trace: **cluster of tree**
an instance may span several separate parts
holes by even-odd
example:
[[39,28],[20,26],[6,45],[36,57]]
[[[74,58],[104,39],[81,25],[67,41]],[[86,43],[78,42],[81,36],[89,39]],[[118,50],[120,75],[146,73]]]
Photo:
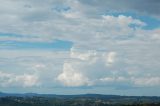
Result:
[[106,99],[87,97],[74,97],[70,98],[60,97],[40,97],[34,96],[32,97],[1,97],[0,100],[0,106],[160,106],[160,101],[152,98],[151,101],[144,98],[140,98],[142,99],[138,101],[138,100],[136,101],[130,98],[126,98],[110,99]]

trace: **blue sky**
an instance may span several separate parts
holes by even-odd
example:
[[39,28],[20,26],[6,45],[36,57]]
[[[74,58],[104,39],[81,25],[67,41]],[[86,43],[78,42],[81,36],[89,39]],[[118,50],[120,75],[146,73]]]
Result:
[[159,10],[160,4],[159,0],[136,0],[132,1],[126,0],[120,0],[118,4],[116,0],[56,0],[7,0],[1,1],[0,8],[0,87],[0,91],[4,92],[23,93],[29,92],[42,93],[65,94],[73,94],[96,93],[105,94],[128,95],[139,95],[160,96],[160,47],[160,23],[159,16],[160,18]]

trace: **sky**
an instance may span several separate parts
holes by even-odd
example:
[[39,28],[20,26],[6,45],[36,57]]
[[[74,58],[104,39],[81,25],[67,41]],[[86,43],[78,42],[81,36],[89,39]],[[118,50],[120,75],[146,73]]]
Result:
[[19,93],[36,93],[59,94],[84,94],[88,93],[101,94],[126,95],[155,96],[160,96],[160,17],[160,0],[0,0],[0,79],[0,92]]

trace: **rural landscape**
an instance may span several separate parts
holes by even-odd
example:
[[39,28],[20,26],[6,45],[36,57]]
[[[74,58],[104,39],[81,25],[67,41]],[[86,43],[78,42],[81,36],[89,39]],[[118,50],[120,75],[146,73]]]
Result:
[[41,94],[9,94],[1,93],[0,96],[0,106],[160,106],[160,97],[154,97],[156,96],[151,97],[143,96],[126,96],[108,95],[92,94],[74,95],[65,95]]

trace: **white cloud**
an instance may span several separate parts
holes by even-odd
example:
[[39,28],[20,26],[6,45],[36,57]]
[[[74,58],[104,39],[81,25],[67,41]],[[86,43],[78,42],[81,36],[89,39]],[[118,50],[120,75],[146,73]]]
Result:
[[73,12],[69,11],[70,12],[63,12],[62,14],[65,18],[69,18],[73,19],[76,18],[80,18],[81,16],[81,14],[77,12]]
[[142,87],[149,87],[160,86],[160,77],[154,77],[150,76],[152,77],[146,77],[136,78],[132,78],[133,83],[137,86]]
[[123,15],[119,15],[118,17],[107,15],[103,15],[102,18],[105,19],[105,20],[108,24],[120,26],[122,27],[123,26],[124,27],[129,25],[132,24],[143,26],[144,26],[147,24],[137,19],[133,19],[131,16],[127,17]]
[[88,51],[82,52],[84,51],[77,51],[73,49],[75,48],[71,48],[70,55],[71,58],[75,58],[86,61],[89,60],[93,59],[97,54],[96,55],[96,51]]
[[[64,66],[63,64],[63,69],[62,73],[58,75],[57,79],[63,84],[67,86],[82,86],[87,85],[85,86],[97,85],[97,80],[107,74],[109,71],[107,72],[108,69],[111,68],[114,63],[116,53],[114,52],[104,53],[103,51],[102,53],[97,51],[79,51],[72,48],[70,52],[70,58],[74,60],[69,61],[65,61]],[[110,65],[105,65],[108,64]]]
[[[60,72],[61,69],[62,71],[64,61],[67,60],[71,60],[69,59],[69,55],[70,55],[68,51],[54,51],[54,52],[50,50],[37,50],[29,49],[25,50],[4,50],[0,52],[0,64],[2,65],[0,68],[0,70],[4,70],[1,72],[10,74],[14,77],[12,80],[13,85],[18,87],[22,87],[18,84],[21,83],[16,80],[21,79],[21,81],[25,82],[25,78],[29,80],[29,78],[33,79],[33,83],[35,81],[38,76],[38,82],[40,82],[40,86],[45,87],[43,88],[58,86],[59,84],[55,81],[54,80]],[[27,75],[35,75],[35,79],[32,78],[34,77],[27,77]],[[20,84],[23,85],[28,86],[29,86],[29,84],[27,85],[27,81],[25,84]],[[31,85],[33,84],[29,82]],[[15,76],[18,75],[18,77]],[[16,84],[17,82],[17,86]]]
[[[95,0],[91,2],[92,1],[70,0],[48,0],[44,1],[34,0],[8,0],[6,1],[1,1],[0,8],[1,17],[0,18],[0,32],[5,33],[10,33],[14,36],[0,36],[0,41],[38,42],[48,42],[57,39],[73,42],[73,46],[70,51],[53,51],[40,49],[38,50],[20,50],[18,49],[6,50],[3,43],[0,46],[4,49],[0,49],[0,61],[1,65],[0,70],[5,70],[0,73],[1,81],[1,86],[7,86],[11,85],[18,86],[31,87],[36,85],[37,81],[40,81],[43,87],[48,87],[59,86],[60,83],[66,86],[78,87],[81,86],[99,86],[107,84],[109,82],[116,82],[122,85],[125,83],[130,83],[136,86],[159,86],[159,80],[158,76],[160,75],[159,71],[160,67],[159,60],[160,62],[160,51],[159,47],[160,43],[160,39],[159,34],[160,30],[158,27],[152,30],[142,29],[148,24],[138,19],[128,16],[123,15],[115,16],[109,15],[100,11],[110,7],[106,7],[105,3],[110,4],[108,1],[103,1],[104,5],[100,2]],[[147,74],[150,74],[150,79],[144,78]],[[122,6],[115,8],[119,10]],[[115,4],[111,2],[111,7]],[[131,79],[128,77],[134,77],[135,79]],[[65,10],[66,6],[69,10]],[[13,35],[17,34],[17,36]],[[56,81],[52,80],[56,79]]]
[[[56,39],[68,40],[74,42],[78,45],[87,43],[86,40],[94,46],[96,46],[97,43],[102,42],[106,42],[106,40],[114,38],[120,37],[123,35],[127,35],[125,36],[132,34],[133,29],[128,26],[129,24],[133,24],[141,26],[145,26],[145,23],[137,19],[134,19],[131,17],[120,15],[117,17],[112,16],[108,15],[103,15],[103,18],[89,18],[87,17],[80,11],[83,6],[77,1],[73,2],[69,1],[48,1],[45,2],[43,1],[36,3],[33,1],[27,1],[23,0],[23,1],[16,0],[16,2],[9,0],[8,3],[13,5],[9,8],[9,10],[6,8],[2,8],[2,11],[6,11],[0,16],[5,18],[0,18],[0,21],[3,22],[0,26],[0,32],[5,33],[12,33],[20,35],[21,36],[9,37],[0,37],[0,40],[19,41],[41,42],[52,41]],[[63,5],[60,7],[62,8],[67,5],[72,9],[61,12],[55,12],[52,8],[57,5],[61,5],[59,4]],[[79,18],[73,20],[67,19],[69,18]],[[6,1],[1,4],[7,5]],[[5,16],[6,12],[10,15],[9,16]],[[16,10],[12,9],[15,5],[16,9]],[[42,10],[42,6],[43,4],[44,8]],[[92,35],[92,41],[90,38]],[[13,16],[17,18],[12,18]],[[6,20],[11,20],[9,21],[4,21]],[[92,44],[95,43],[94,45]]]
[[[150,74],[150,76],[155,76],[159,75],[159,65],[158,60],[159,62],[159,58],[157,58],[159,55],[158,45],[153,47],[150,43],[144,45],[149,45],[147,46],[141,45],[141,43],[137,42],[133,43],[128,43],[129,45],[124,44],[118,45],[113,45],[108,48],[108,51],[87,50],[83,50],[74,48],[71,49],[70,53],[70,57],[71,59],[65,61],[64,64],[63,71],[62,73],[58,75],[58,80],[63,84],[67,86],[76,86],[89,85],[85,82],[90,82],[92,86],[109,84],[114,83],[114,82],[119,84],[113,84],[114,87],[120,85],[124,85],[128,84],[127,86],[135,85],[135,84],[130,77],[141,78],[142,78],[147,75]],[[72,76],[76,76],[78,77],[78,81],[75,77],[70,77]],[[79,80],[79,79],[84,79],[83,81]],[[79,81],[80,82],[75,84],[75,82],[77,82]],[[152,47],[152,51],[151,52],[150,49]],[[153,69],[153,66],[157,68]],[[68,67],[69,68],[64,68],[64,67]],[[153,55],[153,51],[155,51]],[[150,71],[152,68],[152,72]],[[157,85],[152,85],[155,86]]]
[[30,75],[24,74],[25,75],[16,76],[15,79],[11,79],[10,81],[11,85],[12,83],[22,81],[23,86],[26,87],[38,86],[39,85],[38,78],[38,77],[34,75]]
[[114,82],[115,80],[116,79],[111,77],[107,77],[105,78],[101,78],[100,81],[107,82]]
[[110,64],[114,63],[116,57],[116,53],[114,52],[109,52],[106,57],[106,65],[112,65]]
[[108,83],[111,83],[120,82],[118,83],[123,82],[128,82],[129,80],[129,78],[127,78],[120,76],[116,77],[112,76],[113,77],[107,77],[98,79],[100,80],[100,81]]
[[87,86],[91,85],[91,83],[88,78],[84,76],[81,72],[77,71],[74,69],[73,69],[72,65],[68,63],[64,63],[63,70],[63,72],[57,77],[57,81],[58,80],[63,84],[66,86],[72,87],[83,86],[87,85]]
[[38,78],[38,77],[39,76],[26,74],[22,75],[18,75],[9,73],[5,73],[1,71],[0,72],[0,84],[1,82],[0,86],[3,87],[10,87],[14,86],[25,87],[29,87],[38,86],[40,84]]

